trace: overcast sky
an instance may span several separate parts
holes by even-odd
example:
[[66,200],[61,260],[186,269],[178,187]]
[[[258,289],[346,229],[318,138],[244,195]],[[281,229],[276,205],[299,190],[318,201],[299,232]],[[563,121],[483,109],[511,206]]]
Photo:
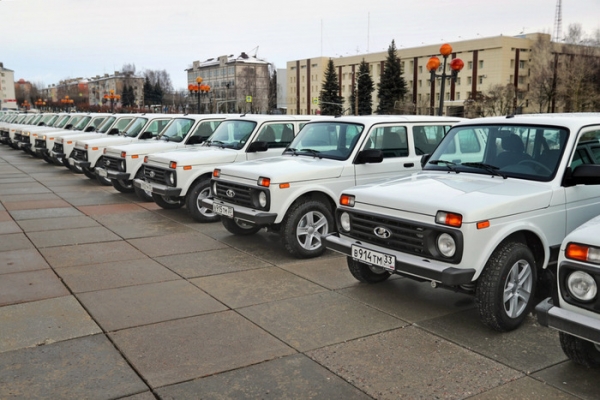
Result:
[[[185,69],[190,67],[193,61],[244,52],[256,55],[284,69],[287,61],[321,56],[334,57],[387,50],[393,38],[398,48],[418,47],[424,44],[451,43],[472,38],[538,32],[553,33],[557,0],[425,0],[411,1],[369,0],[329,0],[306,2],[279,0],[45,0],[0,0],[0,62],[15,72],[15,81],[21,78],[46,86],[65,78],[88,77],[121,70],[124,63],[134,63],[139,74],[145,69],[166,70],[170,75],[175,89],[187,88]],[[565,33],[569,25],[579,23],[586,34],[591,35],[600,28],[600,0],[562,0],[562,28]]]

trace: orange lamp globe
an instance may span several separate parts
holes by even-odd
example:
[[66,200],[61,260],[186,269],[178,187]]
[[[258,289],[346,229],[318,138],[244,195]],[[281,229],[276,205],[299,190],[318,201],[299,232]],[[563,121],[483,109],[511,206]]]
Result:
[[449,63],[451,69],[454,71],[458,71],[457,72],[462,70],[464,66],[464,62],[459,58],[454,58],[456,59],[451,60],[450,65]]
[[438,57],[436,56],[432,56],[428,61],[426,65],[427,70],[431,72],[436,70],[438,69],[440,65],[440,61]]
[[202,83],[203,79],[204,78],[198,77],[197,76],[196,81],[199,85],[200,84]]
[[446,43],[447,44],[443,44],[440,48],[440,54],[441,54],[445,57],[446,57],[452,53],[452,47],[451,45]]

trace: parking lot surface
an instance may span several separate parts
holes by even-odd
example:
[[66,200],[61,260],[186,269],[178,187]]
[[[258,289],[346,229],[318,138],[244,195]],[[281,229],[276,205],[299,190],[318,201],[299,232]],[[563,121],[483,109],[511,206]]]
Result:
[[559,345],[557,332],[540,327],[532,315],[519,330],[503,334],[492,331],[479,322],[472,297],[397,277],[376,285],[359,284],[348,272],[344,258],[330,251],[318,259],[299,260],[289,257],[276,234],[264,232],[248,237],[236,237],[227,232],[220,223],[198,224],[183,210],[165,210],[76,174],[7,147],[0,147],[0,399],[246,399],[436,399],[598,399],[600,371],[580,367],[567,360]]

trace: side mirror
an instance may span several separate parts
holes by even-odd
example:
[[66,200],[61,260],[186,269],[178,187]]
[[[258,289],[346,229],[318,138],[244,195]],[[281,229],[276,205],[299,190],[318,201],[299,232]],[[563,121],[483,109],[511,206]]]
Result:
[[67,124],[65,127],[65,129],[69,129],[68,130],[72,129],[73,125],[71,124]]
[[92,126],[88,126],[84,131],[85,132],[91,132],[95,130],[96,129]]
[[118,135],[119,133],[119,132],[118,128],[113,128],[106,134],[111,135]]
[[202,136],[192,136],[187,140],[186,144],[190,145],[195,144],[199,144],[205,142],[207,138]]
[[248,147],[247,151],[248,153],[259,152],[263,152],[268,150],[268,142],[264,141],[255,141],[257,142],[252,142]]
[[579,184],[588,185],[596,185],[600,184],[600,164],[583,164],[576,167],[572,172],[570,178],[571,182],[575,185]]
[[431,154],[424,154],[421,159],[420,161],[421,167],[422,169],[426,165],[429,160],[431,156]]
[[377,163],[381,163],[383,160],[383,151],[376,149],[366,149],[368,150],[363,150],[358,153],[355,164]]
[[143,132],[139,137],[139,139],[143,139],[141,140],[147,139],[151,139],[153,136],[152,132],[146,131],[147,132]]

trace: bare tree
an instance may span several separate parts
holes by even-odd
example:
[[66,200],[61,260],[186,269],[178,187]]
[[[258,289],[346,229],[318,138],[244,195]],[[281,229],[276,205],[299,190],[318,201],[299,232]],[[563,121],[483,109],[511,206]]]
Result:
[[533,45],[531,51],[531,55],[529,85],[529,98],[532,103],[537,106],[538,112],[550,112],[551,101],[554,95],[555,88],[554,81],[554,58],[553,47],[549,36],[539,35]]

